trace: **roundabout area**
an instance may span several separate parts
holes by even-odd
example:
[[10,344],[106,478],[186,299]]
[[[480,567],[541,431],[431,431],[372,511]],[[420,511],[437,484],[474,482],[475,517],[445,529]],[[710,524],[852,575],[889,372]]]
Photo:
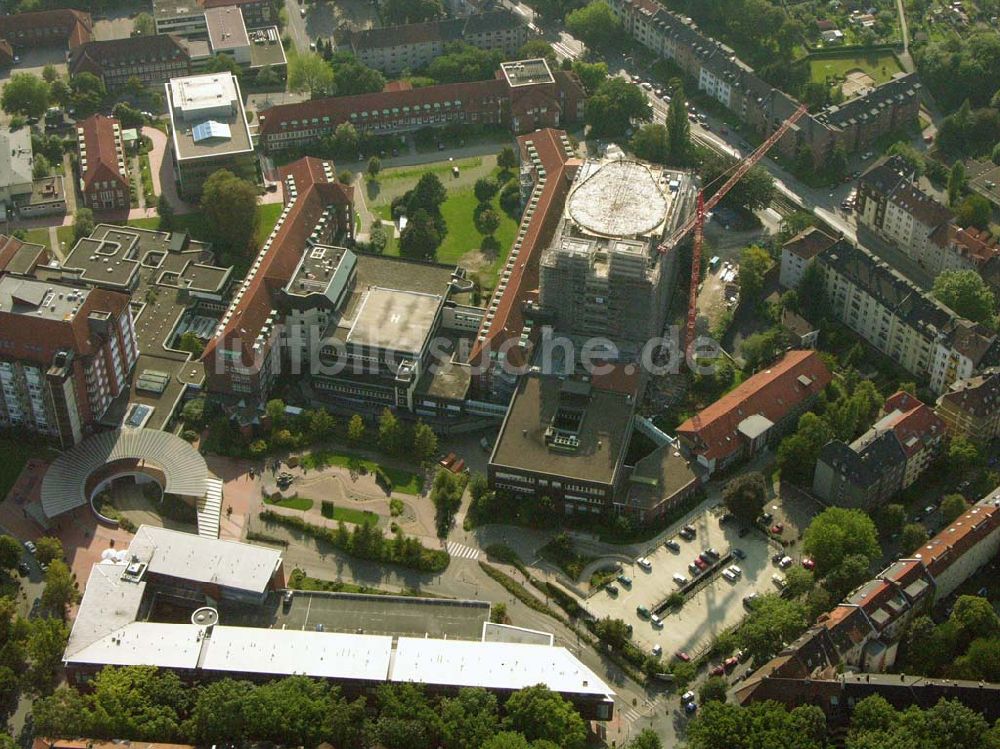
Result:
[[50,520],[62,514],[90,504],[102,522],[115,522],[101,514],[93,504],[96,498],[106,496],[108,489],[128,478],[136,485],[156,487],[158,496],[170,495],[181,498],[196,509],[199,536],[218,537],[222,495],[222,482],[211,474],[202,455],[188,443],[175,435],[157,430],[126,428],[94,435],[61,455],[51,464],[42,481],[41,502],[43,513]]

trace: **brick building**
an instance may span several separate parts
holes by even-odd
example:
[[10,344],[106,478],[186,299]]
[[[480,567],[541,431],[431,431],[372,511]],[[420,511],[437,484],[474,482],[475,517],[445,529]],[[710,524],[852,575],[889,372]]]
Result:
[[128,377],[139,355],[128,295],[104,290],[87,290],[51,282],[7,274],[0,277],[0,328],[5,332],[0,347],[0,425],[24,428],[55,439],[64,447],[74,444],[93,429],[114,398],[129,388]]
[[522,17],[508,10],[495,10],[456,18],[440,19],[418,23],[361,30],[347,34],[343,46],[348,48],[362,64],[390,75],[397,75],[405,70],[413,71],[424,67],[445,52],[445,45],[461,42],[486,50],[498,50],[506,57],[513,57],[529,38],[529,29]]
[[53,45],[65,45],[70,51],[91,40],[93,31],[93,23],[89,13],[71,9],[56,9],[12,14],[0,16],[0,39],[6,40],[15,51],[34,47]]
[[576,121],[582,118],[585,94],[574,74],[563,71],[551,71],[544,59],[504,63],[493,80],[448,84],[418,88],[395,86],[382,92],[352,96],[326,98],[272,107],[259,115],[259,134],[261,147],[268,152],[299,146],[331,134],[339,124],[349,122],[360,132],[379,134],[397,133],[451,124],[504,125],[519,133]]
[[121,125],[117,119],[99,114],[95,114],[77,124],[78,158],[81,191],[85,205],[95,211],[119,209],[127,210],[130,206],[129,179],[122,137]]
[[138,79],[143,86],[162,85],[172,78],[189,75],[191,71],[191,58],[187,47],[175,36],[168,34],[158,34],[151,36],[138,36],[102,41],[91,41],[71,51],[69,57],[69,71],[72,76],[85,72],[92,73],[102,80],[107,88],[112,91],[125,86],[131,79]]
[[794,350],[756,374],[679,426],[676,431],[683,451],[710,474],[764,449],[794,427],[800,415],[809,408],[831,379],[830,373],[817,352],[809,350]]

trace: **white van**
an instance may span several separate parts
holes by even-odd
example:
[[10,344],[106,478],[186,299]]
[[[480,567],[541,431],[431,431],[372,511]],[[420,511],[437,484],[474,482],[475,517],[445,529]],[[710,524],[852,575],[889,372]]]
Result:
[[673,576],[673,581],[679,585],[685,585],[687,582],[687,578],[679,573],[675,573]]

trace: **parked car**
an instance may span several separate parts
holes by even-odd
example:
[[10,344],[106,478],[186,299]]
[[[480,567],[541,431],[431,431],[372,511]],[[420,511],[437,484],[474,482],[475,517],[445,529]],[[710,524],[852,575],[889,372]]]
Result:
[[693,575],[697,576],[701,571],[699,567],[693,562],[688,565],[689,572]]
[[802,559],[802,566],[809,570],[813,570],[815,567],[815,561],[808,557]]
[[687,690],[681,697],[681,703],[687,703],[691,702],[695,700],[695,694],[692,690]]
[[659,644],[655,644],[651,650],[651,654],[655,657],[662,657],[662,646]]
[[760,517],[760,522],[765,525],[771,522],[774,516],[770,513],[763,513]]
[[779,565],[782,569],[786,569],[792,565],[793,561],[791,557],[786,555],[779,561]]
[[36,553],[37,548],[35,544],[30,540],[25,540],[23,544],[26,550],[32,555]]
[[727,568],[722,572],[723,577],[727,580],[731,582],[736,582],[737,576],[733,573],[731,569]]
[[770,527],[770,532],[775,535],[780,535],[784,529],[784,525],[781,523],[777,523]]
[[23,561],[19,561],[17,565],[17,569],[20,576],[27,576],[30,572],[30,568],[28,564]]
[[617,581],[626,587],[631,587],[632,583],[632,579],[627,575],[621,574],[616,577]]
[[664,545],[672,551],[676,552],[680,552],[680,546],[675,540],[671,539],[666,541]]
[[731,572],[738,577],[742,575],[742,570],[739,566],[734,564],[727,568]]
[[787,582],[784,576],[778,573],[774,573],[771,578],[774,584],[780,589],[785,589]]
[[650,615],[650,620],[653,626],[657,628],[661,628],[664,626],[662,620],[659,616],[654,613]]
[[652,565],[649,559],[645,557],[641,557],[636,560],[636,562],[643,570],[648,571],[652,571]]
[[685,662],[690,662],[691,658],[689,654],[682,650],[677,650],[674,655],[678,660]]
[[[687,578],[679,573],[674,573],[673,578],[672,578],[675,583],[679,585],[685,585],[687,582]],[[697,574],[697,570],[692,574]]]
[[736,558],[742,560],[746,558],[746,554],[741,549],[737,548],[733,548],[732,553]]
[[755,591],[743,597],[743,603],[744,607],[751,608],[754,602],[758,599],[758,595]]
[[701,553],[698,558],[710,567],[715,561],[711,556],[707,555],[709,554]]
[[708,568],[709,565],[700,558],[696,558],[693,563],[697,566],[699,570],[703,571]]
[[730,671],[738,665],[739,661],[739,656],[735,655],[726,659],[723,664],[725,670]]
[[697,710],[697,704],[693,701],[684,704],[684,708],[685,712],[689,715],[695,713]]
[[609,595],[616,596],[620,593],[618,587],[610,583],[606,588],[606,590]]
[[689,525],[685,525],[682,530],[689,534],[693,537],[697,535],[697,531],[693,526]]
[[282,603],[284,608],[287,609],[290,607],[293,601],[294,593],[293,589],[286,589],[282,597]]
[[636,612],[639,617],[647,619],[651,617],[651,613],[648,608],[642,605],[638,605],[636,608]]
[[703,558],[708,557],[712,559],[717,560],[720,558],[720,554],[716,549],[712,548],[706,548],[702,554]]

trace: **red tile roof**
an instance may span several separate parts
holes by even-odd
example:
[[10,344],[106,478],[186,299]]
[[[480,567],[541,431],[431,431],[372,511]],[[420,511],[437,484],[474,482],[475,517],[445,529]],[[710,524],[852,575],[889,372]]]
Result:
[[126,191],[128,187],[128,178],[119,170],[119,158],[124,158],[120,138],[115,132],[114,127],[121,124],[117,119],[99,114],[95,114],[82,121],[77,123],[77,127],[83,130],[82,136],[86,151],[86,170],[81,169],[81,178],[85,192],[89,191],[96,181],[117,181]]
[[575,173],[576,161],[572,163],[561,139],[565,131],[548,128],[517,138],[522,154],[526,154],[529,141],[534,146],[546,175],[546,181],[522,242],[518,257],[487,332],[486,341],[477,340],[469,360],[477,363],[486,349],[494,351],[508,339],[520,337],[523,327],[523,308],[526,302],[538,296],[539,264],[542,253],[551,239],[562,212],[571,182],[571,173]]
[[944,572],[977,544],[995,532],[1000,526],[1000,497],[995,494],[993,498],[975,505],[915,552],[912,556],[922,561],[934,577]]
[[[678,434],[684,435],[698,448],[694,451],[710,459],[720,458],[735,452],[740,446],[737,431],[740,423],[750,415],[760,414],[776,424],[792,409],[804,400],[821,392],[830,381],[831,375],[817,352],[797,350],[788,352],[783,358],[764,371],[758,373],[678,427]],[[800,381],[804,376],[809,382]]]
[[0,16],[0,37],[5,38],[13,44],[18,44],[18,32],[58,29],[65,33],[68,49],[73,49],[90,40],[92,35],[93,23],[89,13],[71,9],[57,9]]
[[919,453],[928,440],[940,437],[944,432],[945,424],[927,405],[908,393],[901,391],[889,397],[886,401],[884,409],[888,415],[896,411],[897,415],[889,420],[886,425],[893,431],[907,457],[910,458]]
[[105,68],[120,68],[128,66],[144,66],[151,65],[156,61],[165,60],[169,62],[190,59],[189,50],[174,36],[167,33],[150,36],[127,37],[118,39],[88,42],[70,54],[69,68],[71,75],[77,75],[82,72],[89,72],[100,77],[103,76]]
[[308,239],[327,205],[353,203],[353,187],[327,182],[322,160],[311,157],[305,157],[281,169],[282,180],[289,178],[294,182],[297,194],[281,225],[272,232],[270,248],[260,255],[261,265],[253,275],[239,302],[231,305],[228,312],[230,319],[222,333],[211,338],[201,358],[208,362],[221,343],[227,347],[238,338],[244,362],[249,367],[253,361],[252,347],[273,306],[272,296],[290,280],[300,260]]
[[790,239],[782,245],[782,249],[790,252],[804,259],[809,260],[836,244],[837,240],[816,227],[809,227]]
[[316,118],[328,117],[332,126],[350,120],[350,114],[384,109],[412,107],[458,100],[465,106],[469,100],[503,97],[507,94],[506,82],[498,78],[484,81],[445,84],[416,88],[386,90],[379,92],[351,96],[322,98],[301,102],[275,106],[259,114],[260,126],[259,131],[262,136],[282,132],[281,123],[295,120],[299,122]]

